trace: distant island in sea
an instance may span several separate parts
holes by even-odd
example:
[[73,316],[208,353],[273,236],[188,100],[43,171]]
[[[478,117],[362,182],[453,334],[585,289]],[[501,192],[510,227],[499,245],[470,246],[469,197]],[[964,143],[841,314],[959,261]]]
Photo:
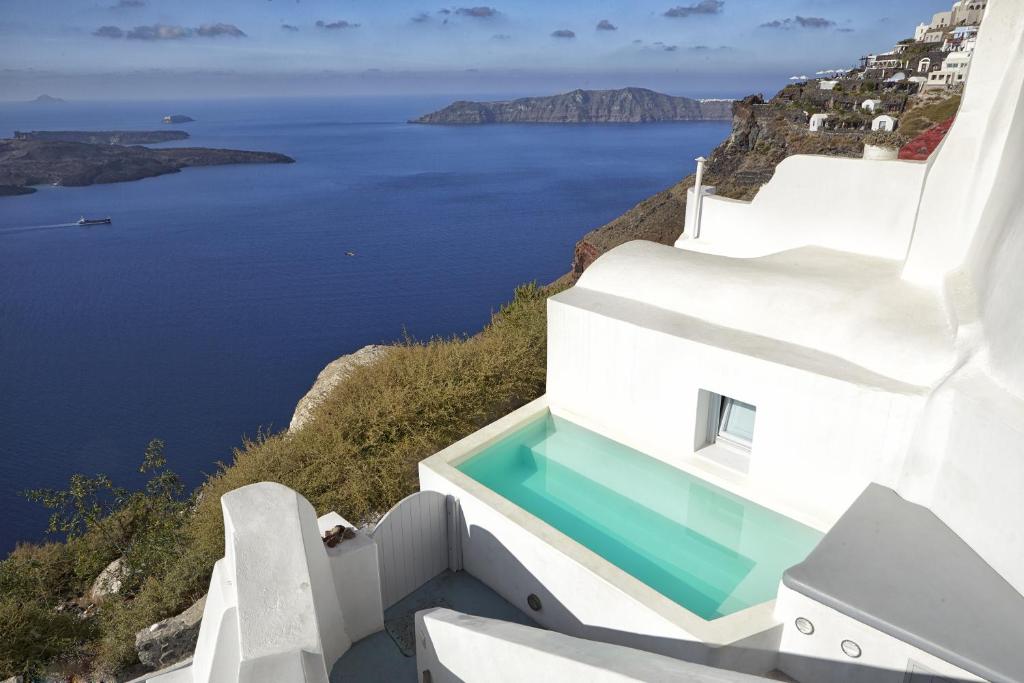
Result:
[[154,131],[45,131],[15,132],[14,138],[0,140],[0,197],[34,193],[33,185],[50,184],[69,186],[82,186],[135,180],[177,172],[186,167],[262,163],[293,163],[295,159],[279,153],[191,147],[156,149],[139,145],[186,139],[189,133],[175,130]]
[[688,121],[729,121],[732,116],[732,100],[701,100],[669,95],[642,88],[631,87],[614,90],[575,90],[559,95],[490,102],[458,101],[442,109],[409,121],[420,124],[563,123],[638,123]]

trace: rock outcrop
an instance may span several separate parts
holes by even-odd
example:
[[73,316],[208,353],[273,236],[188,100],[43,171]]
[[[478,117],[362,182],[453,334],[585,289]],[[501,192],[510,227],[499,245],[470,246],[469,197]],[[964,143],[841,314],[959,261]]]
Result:
[[510,101],[484,102],[458,101],[441,110],[415,119],[410,123],[431,124],[543,123],[634,123],[680,121],[729,120],[731,115],[731,100],[701,100],[672,96],[641,88],[626,88],[618,90],[577,90],[556,96],[522,98]]
[[178,172],[185,167],[238,164],[271,163],[293,163],[294,159],[282,154],[224,149],[190,148],[155,149],[146,147],[33,139],[0,139],[0,186],[23,187],[42,184],[77,186],[128,181]]
[[168,667],[192,656],[197,642],[206,600],[205,595],[181,614],[160,621],[136,633],[135,647],[140,662],[150,670],[155,670]]
[[368,345],[351,354],[343,356],[331,362],[320,372],[311,388],[302,399],[298,402],[289,426],[289,431],[294,432],[300,429],[310,421],[315,410],[329,394],[333,388],[352,372],[355,368],[373,363],[389,348],[385,345]]
[[163,123],[168,124],[186,123],[195,121],[195,119],[189,116],[180,114],[175,114],[163,117]]
[[[857,158],[862,155],[864,137],[870,131],[810,132],[801,112],[794,112],[779,101],[766,102],[756,94],[734,104],[731,134],[711,153],[706,169],[705,184],[715,186],[717,194],[735,199],[750,200],[761,186],[770,180],[778,163],[787,157],[796,154],[813,154]],[[576,278],[603,253],[625,242],[638,239],[672,245],[682,232],[687,189],[693,186],[695,178],[691,175],[669,188],[643,201],[615,220],[585,235],[575,246],[572,274]]]
[[135,145],[160,143],[170,141],[186,139],[190,137],[187,132],[178,130],[161,130],[157,131],[32,131],[26,132],[14,131],[14,140],[34,140],[76,142],[91,144]]
[[124,569],[122,559],[118,558],[111,562],[96,578],[90,588],[87,595],[89,601],[93,603],[99,603],[109,595],[120,593]]

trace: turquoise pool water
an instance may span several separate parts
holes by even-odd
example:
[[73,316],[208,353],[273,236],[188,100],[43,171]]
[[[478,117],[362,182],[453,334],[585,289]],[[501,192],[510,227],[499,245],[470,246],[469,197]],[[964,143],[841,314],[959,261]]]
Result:
[[550,415],[525,426],[460,465],[458,469],[549,524],[700,617],[711,620],[775,598],[783,570],[803,560],[822,537],[819,532],[571,422]]

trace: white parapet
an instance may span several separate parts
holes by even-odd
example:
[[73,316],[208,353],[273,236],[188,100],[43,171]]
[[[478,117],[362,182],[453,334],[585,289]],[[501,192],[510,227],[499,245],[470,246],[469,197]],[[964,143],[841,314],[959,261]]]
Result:
[[280,484],[265,482],[236,489],[221,498],[225,527],[225,556],[215,565],[192,666],[148,679],[162,683],[209,683],[289,681],[327,683],[329,670],[354,641],[383,627],[376,545],[372,539],[360,533],[335,548],[325,548],[320,529],[348,523],[334,513],[318,520],[311,504],[296,492]]
[[493,683],[528,681],[540,682],[585,681],[592,683],[622,683],[632,681],[673,681],[679,683],[756,683],[767,679],[691,663],[630,648],[577,638],[554,632],[507,622],[468,615],[446,609],[434,609],[416,613],[416,646],[417,666],[423,681],[427,670],[432,683],[455,683],[465,681],[486,681]]
[[863,255],[902,260],[911,240],[919,195],[926,172],[926,163],[910,161],[893,161],[866,163],[862,160],[800,155],[787,158],[778,164],[773,179],[763,186],[750,203],[717,196],[705,196],[702,202],[700,239],[692,239],[692,216],[687,215],[686,229],[674,246],[724,256],[746,258],[757,257],[806,246],[819,246]]

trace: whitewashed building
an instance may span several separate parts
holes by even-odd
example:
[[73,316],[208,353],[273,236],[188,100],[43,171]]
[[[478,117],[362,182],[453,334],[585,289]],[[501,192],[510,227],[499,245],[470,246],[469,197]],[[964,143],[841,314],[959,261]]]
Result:
[[[419,464],[420,487],[376,524],[329,548],[319,535],[346,522],[332,512],[318,519],[307,501],[277,484],[255,484],[224,496],[225,556],[215,569],[193,662],[150,678],[161,683],[377,680],[460,681],[760,681],[783,674],[801,683],[916,683],[920,681],[1024,682],[1024,358],[1024,201],[1019,188],[1024,159],[1024,3],[992,0],[957,121],[928,162],[874,161],[806,156],[788,157],[751,203],[690,191],[690,202],[700,199],[675,247],[637,241],[603,254],[570,289],[548,299],[548,393]],[[821,188],[841,188],[843,201],[821,200]]]
[[881,107],[882,101],[879,99],[865,99],[861,104],[861,109],[874,113],[875,111]]
[[809,121],[809,131],[814,132],[824,130],[825,124],[830,117],[830,115],[826,113],[815,113],[810,116]]
[[881,115],[874,118],[872,121],[871,127],[872,131],[882,131],[891,132],[896,130],[897,124],[897,120],[895,117],[888,115]]

